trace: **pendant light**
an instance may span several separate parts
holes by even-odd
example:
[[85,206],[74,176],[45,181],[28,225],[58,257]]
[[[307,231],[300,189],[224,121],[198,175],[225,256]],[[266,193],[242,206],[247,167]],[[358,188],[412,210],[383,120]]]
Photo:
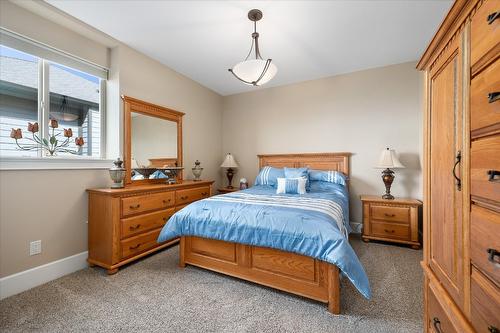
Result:
[[[232,69],[228,69],[237,79],[249,85],[258,86],[262,85],[270,81],[274,77],[277,72],[277,68],[271,59],[264,60],[261,56],[258,42],[259,34],[256,30],[256,24],[263,16],[262,12],[257,9],[253,9],[248,12],[248,17],[250,21],[254,22],[254,31],[251,36],[252,40],[251,48],[245,60],[236,64]],[[255,59],[251,58],[251,55],[255,55]]]
[[51,114],[55,119],[62,121],[68,121],[66,122],[74,121],[78,119],[78,115],[77,114],[69,113],[67,111],[67,96],[63,95],[63,99],[59,109],[58,111],[52,111]]

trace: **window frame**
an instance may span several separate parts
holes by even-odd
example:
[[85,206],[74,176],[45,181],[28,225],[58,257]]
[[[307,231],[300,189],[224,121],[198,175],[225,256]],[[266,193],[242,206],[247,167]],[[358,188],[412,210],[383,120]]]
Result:
[[[100,125],[100,152],[99,157],[82,155],[74,156],[44,156],[41,150],[37,150],[37,157],[22,157],[2,156],[0,159],[0,170],[27,170],[36,169],[40,170],[75,169],[107,169],[110,167],[112,160],[106,158],[106,141],[107,137],[106,126],[106,94],[107,70],[100,68],[106,72],[106,79],[99,75],[99,103]],[[50,108],[45,106],[50,106],[50,93],[49,78],[50,74],[49,67],[51,63],[65,66],[69,68],[87,73],[83,66],[96,67],[94,64],[88,63],[62,52],[34,42],[11,32],[8,32],[9,38],[14,39],[15,43],[30,43],[29,47],[42,48],[46,51],[57,53],[57,58],[52,60],[36,54],[36,52],[25,52],[38,58],[38,101],[37,105],[38,121],[40,125],[40,136],[47,137],[49,129],[48,125]],[[22,52],[26,51],[1,40],[0,43],[6,46]],[[62,57],[67,58],[69,64],[58,62]],[[77,68],[70,66],[77,61],[81,64]],[[7,34],[5,30],[1,28],[2,38]],[[90,75],[94,75],[92,70]]]

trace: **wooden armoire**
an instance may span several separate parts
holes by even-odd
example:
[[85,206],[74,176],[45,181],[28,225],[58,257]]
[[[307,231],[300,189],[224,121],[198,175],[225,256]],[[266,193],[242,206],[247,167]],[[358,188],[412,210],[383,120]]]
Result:
[[500,0],[460,0],[455,2],[418,64],[417,69],[425,71],[426,94],[424,137],[424,258],[422,265],[424,272],[424,326],[426,332],[480,332],[491,333],[500,332],[500,64]]

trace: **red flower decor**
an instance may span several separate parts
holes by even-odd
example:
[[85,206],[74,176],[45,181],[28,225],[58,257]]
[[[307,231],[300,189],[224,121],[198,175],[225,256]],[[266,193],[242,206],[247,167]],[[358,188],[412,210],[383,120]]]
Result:
[[84,145],[84,141],[83,137],[76,137],[75,140],[75,144],[78,146],[82,146]]
[[12,128],[11,132],[10,137],[16,140],[21,139],[22,137],[22,130],[20,128],[16,129]]
[[35,133],[39,131],[39,126],[37,122],[33,123],[32,125],[32,123],[28,123],[28,131],[34,133]]
[[70,138],[71,136],[72,138],[72,129],[70,128],[68,129],[64,129],[64,137]]
[[55,119],[50,119],[49,122],[49,127],[54,128],[58,128],[58,121]]

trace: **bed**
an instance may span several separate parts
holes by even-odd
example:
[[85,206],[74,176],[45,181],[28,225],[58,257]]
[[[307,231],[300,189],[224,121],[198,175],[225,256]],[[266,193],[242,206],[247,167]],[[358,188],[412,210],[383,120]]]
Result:
[[[347,234],[349,230],[347,185],[326,191],[316,190],[304,195],[276,195],[273,187],[263,185],[240,191],[212,197],[192,204],[173,215],[160,234],[159,241],[180,236],[180,268],[189,264],[288,292],[328,304],[328,310],[335,314],[340,314],[340,274],[345,275],[366,298],[370,298],[371,292],[366,274],[358,258],[349,244]],[[349,153],[321,153],[317,154],[291,154],[259,155],[259,167],[271,166],[276,168],[291,167],[307,167],[317,170],[335,170],[349,176]],[[320,204],[328,207],[331,216],[314,208]]]

